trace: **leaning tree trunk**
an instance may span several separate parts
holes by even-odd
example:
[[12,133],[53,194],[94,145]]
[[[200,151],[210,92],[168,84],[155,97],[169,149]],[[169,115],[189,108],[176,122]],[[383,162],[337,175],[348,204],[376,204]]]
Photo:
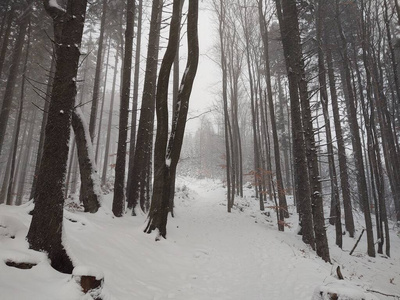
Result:
[[39,251],[46,252],[51,262],[51,266],[62,273],[72,273],[73,265],[63,245],[63,208],[64,200],[63,189],[68,157],[68,143],[70,136],[71,116],[73,112],[76,94],[76,78],[79,64],[80,52],[79,48],[81,44],[87,3],[87,0],[69,0],[65,11],[51,6],[48,1],[44,3],[47,11],[53,18],[56,40],[56,69],[45,135],[44,149],[38,178],[34,211],[27,238],[30,248]]
[[83,204],[85,212],[95,213],[99,209],[101,202],[100,180],[95,163],[93,148],[90,136],[90,133],[82,112],[79,107],[72,112],[72,127],[74,131],[78,157],[81,181],[80,200]]
[[[166,238],[166,231],[167,217],[169,210],[169,202],[170,184],[169,186],[170,166],[171,162],[166,161],[166,151],[168,139],[168,91],[170,75],[176,53],[179,46],[180,8],[182,0],[174,0],[172,16],[170,26],[168,45],[160,68],[157,85],[156,103],[157,128],[154,155],[154,179],[153,194],[149,214],[149,222],[145,230],[148,234],[157,228],[160,236]],[[167,195],[163,195],[166,191]],[[167,200],[165,204],[165,199]]]
[[[348,232],[350,237],[354,237],[354,233],[355,229],[351,199],[348,171],[348,167],[343,135],[340,118],[337,93],[336,91],[335,76],[333,66],[332,52],[329,44],[326,50],[326,57],[328,69],[329,87],[331,97],[332,105],[333,118],[335,130],[338,155],[339,171],[340,177],[341,189],[343,201],[345,222],[345,227]],[[326,45],[330,42],[327,40]]]
[[109,108],[109,112],[107,130],[106,140],[105,147],[104,158],[102,174],[101,179],[101,184],[102,186],[106,185],[108,166],[110,149],[111,131],[113,116],[113,111],[115,96],[115,92],[117,76],[118,71],[117,70],[119,60],[119,56],[118,49],[117,49],[115,57],[114,71],[112,87],[110,104]]
[[[168,130],[168,92],[169,76],[179,42],[179,30],[180,22],[179,13],[181,0],[174,0],[173,4],[174,8],[171,23],[169,42],[160,71],[159,80],[157,88],[157,121],[161,121],[157,127],[157,136],[160,143],[156,144],[154,173],[155,171],[154,190],[153,197],[149,214],[149,220],[145,231],[149,233],[157,229],[160,236],[166,238],[166,230],[167,218],[169,210],[169,196],[171,184],[171,174],[175,174],[177,165],[180,155],[186,123],[190,95],[197,69],[199,55],[197,22],[198,20],[198,0],[189,0],[187,33],[188,45],[188,59],[186,67],[178,94],[177,103],[174,112],[172,127],[167,146]],[[161,128],[161,125],[166,125],[166,128]],[[160,146],[165,148],[158,148]]]

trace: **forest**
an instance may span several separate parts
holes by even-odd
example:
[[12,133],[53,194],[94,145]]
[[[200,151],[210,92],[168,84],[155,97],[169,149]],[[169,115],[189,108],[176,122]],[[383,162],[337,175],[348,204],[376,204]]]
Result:
[[[398,265],[400,219],[400,67],[400,0],[116,0],[1,0],[0,9],[0,242],[15,238],[12,228],[21,223],[25,228],[20,237],[29,253],[43,252],[52,269],[63,274],[98,277],[89,269],[78,269],[79,256],[66,241],[71,223],[84,224],[110,218],[115,222],[133,222],[144,236],[165,244],[176,232],[177,222],[194,207],[188,208],[194,189],[202,195],[201,183],[210,183],[207,192],[217,183],[221,189],[217,202],[225,211],[217,216],[234,215],[254,207],[250,215],[273,231],[273,238],[285,240],[288,234],[302,242],[295,247],[304,247],[324,264],[342,266],[337,253],[356,254],[370,260],[384,258]],[[4,255],[5,264],[23,268],[32,261]],[[115,299],[92,292],[90,299]],[[388,297],[399,299],[398,293],[380,292]],[[343,299],[321,295],[311,299]],[[339,267],[332,275],[344,279]],[[392,281],[400,278],[398,266]],[[14,246],[5,246],[1,251],[12,251]],[[346,299],[379,299],[360,296]],[[205,299],[186,296],[181,299]]]

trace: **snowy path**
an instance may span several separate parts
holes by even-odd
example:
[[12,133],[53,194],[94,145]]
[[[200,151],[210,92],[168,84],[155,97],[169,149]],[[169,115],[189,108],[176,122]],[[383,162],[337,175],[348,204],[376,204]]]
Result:
[[[354,256],[348,256],[348,249],[355,243],[345,235],[344,252],[333,245],[333,230],[329,230],[333,266],[316,257],[294,232],[296,224],[296,217],[289,219],[290,228],[283,233],[277,231],[275,215],[268,217],[259,211],[257,200],[251,197],[252,192],[247,189],[244,199],[237,199],[238,204],[229,215],[226,211],[226,200],[225,191],[219,182],[186,178],[179,180],[179,186],[189,186],[189,197],[181,197],[185,192],[177,192],[175,218],[169,218],[167,228],[168,232],[166,240],[155,242],[155,234],[148,235],[143,233],[146,222],[146,216],[114,218],[106,208],[94,215],[82,213],[65,212],[65,228],[67,249],[75,265],[94,266],[105,273],[104,300],[287,300],[311,300],[314,290],[318,286],[338,282],[334,275],[334,269],[340,263],[346,280],[339,283],[351,284],[363,290],[372,289],[391,294],[399,294],[400,278],[400,238],[394,234],[392,240],[393,257],[389,259],[383,257],[367,258],[361,242]],[[27,249],[25,238],[31,217],[27,213],[28,207],[11,207],[0,204],[0,300],[91,300],[82,296],[77,285],[71,280],[71,276],[56,272],[49,265],[44,255]],[[40,263],[30,270],[21,270],[8,267],[1,262],[11,258],[29,260]],[[111,206],[112,195],[107,195],[105,205]],[[378,298],[367,297],[363,299],[389,299],[378,295]],[[17,237],[11,240],[10,233]]]
[[[208,191],[206,185],[197,185],[192,182],[190,186],[198,193],[196,200],[191,201],[190,205],[181,210],[181,215],[173,222],[177,224],[181,222],[185,224],[180,233],[175,229],[172,235],[188,248],[192,247],[193,257],[188,259],[187,264],[192,266],[193,273],[182,287],[186,287],[186,297],[179,298],[179,293],[175,293],[178,299],[207,299],[309,299],[316,285],[320,283],[321,275],[316,272],[315,278],[305,278],[301,275],[305,268],[317,268],[311,265],[308,259],[303,259],[295,253],[291,247],[279,238],[283,234],[277,232],[275,227],[267,228],[261,221],[256,223],[257,217],[252,218],[237,210],[230,214],[226,213],[226,206],[222,205],[226,199],[222,189]],[[248,201],[257,201],[253,199]]]

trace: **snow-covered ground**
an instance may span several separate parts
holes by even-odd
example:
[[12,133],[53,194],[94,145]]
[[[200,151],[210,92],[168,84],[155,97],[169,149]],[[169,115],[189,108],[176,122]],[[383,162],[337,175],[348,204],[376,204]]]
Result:
[[[319,290],[342,291],[356,299],[397,299],[393,297],[387,297],[376,292],[400,296],[400,238],[396,228],[391,231],[392,257],[388,258],[379,255],[375,258],[366,257],[365,234],[354,254],[350,257],[349,252],[356,241],[345,235],[343,250],[334,246],[334,233],[332,225],[328,230],[333,265],[325,263],[304,244],[296,233],[297,218],[295,213],[289,218],[285,233],[277,232],[275,213],[267,208],[266,214],[258,211],[258,201],[252,197],[252,190],[248,189],[243,199],[236,199],[237,204],[230,215],[226,212],[225,191],[220,182],[180,177],[178,185],[186,189],[177,193],[175,218],[169,218],[167,240],[156,242],[154,234],[150,235],[142,233],[146,223],[146,216],[113,218],[110,209],[112,195],[106,196],[104,206],[100,212],[94,215],[67,211],[64,219],[67,250],[76,266],[81,266],[81,270],[98,270],[104,274],[105,281],[102,295],[104,299],[136,299],[140,300],[153,299],[214,300],[232,299],[239,300],[261,300],[320,299]],[[89,295],[84,296],[71,276],[59,273],[51,268],[44,254],[29,250],[25,238],[31,217],[27,213],[29,206],[15,207],[0,205],[0,299],[5,300],[57,300],[92,299]],[[38,263],[31,269],[23,270],[7,266],[6,260]],[[337,280],[336,266],[340,266],[345,280]],[[359,219],[357,238],[361,231],[362,223]]]

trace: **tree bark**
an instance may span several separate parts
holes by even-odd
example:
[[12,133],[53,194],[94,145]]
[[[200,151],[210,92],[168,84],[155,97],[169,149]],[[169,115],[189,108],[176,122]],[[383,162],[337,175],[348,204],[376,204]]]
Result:
[[75,109],[72,114],[72,127],[74,131],[78,157],[81,180],[80,199],[83,204],[85,212],[96,213],[100,207],[101,199],[100,181],[95,163],[93,148],[88,128],[82,112],[79,107]]
[[114,198],[113,199],[112,210],[115,216],[120,217],[123,215],[125,208],[125,197],[124,193],[125,183],[125,174],[127,137],[128,127],[129,105],[130,89],[133,45],[134,27],[135,0],[128,0],[127,5],[127,22],[125,34],[125,50],[122,74],[122,86],[121,90],[120,113],[119,126],[118,145],[116,162],[115,173]]
[[[198,23],[198,0],[189,0],[187,33],[188,45],[188,59],[186,67],[178,94],[177,103],[174,113],[172,126],[170,136],[167,144],[168,133],[168,109],[167,104],[169,75],[179,42],[179,29],[180,23],[179,13],[181,0],[173,0],[174,10],[171,21],[170,36],[168,45],[160,71],[157,89],[157,119],[162,124],[167,125],[166,129],[161,127],[159,122],[157,128],[157,137],[162,138],[161,142],[156,144],[154,174],[155,176],[153,197],[149,214],[149,221],[145,230],[148,234],[157,228],[159,235],[166,238],[166,229],[171,182],[171,175],[175,176],[182,146],[187,116],[190,95],[197,69],[199,55],[197,21]],[[158,146],[162,146],[167,148],[158,149]],[[163,111],[158,110],[163,108]]]
[[299,63],[296,59],[299,55],[294,52],[299,48],[295,46],[296,41],[290,37],[290,33],[298,32],[298,23],[292,21],[297,19],[297,11],[295,1],[291,0],[276,0],[276,4],[279,21],[283,47],[289,83],[292,134],[294,167],[294,188],[299,206],[300,222],[303,242],[310,245],[315,250],[315,240],[313,226],[313,220],[311,204],[309,176],[305,170],[308,170],[304,143],[303,128],[300,109],[300,102],[298,86],[298,76],[301,76],[295,72],[295,65]]
[[79,48],[81,43],[86,10],[86,0],[69,0],[65,12],[49,6],[48,1],[44,2],[47,12],[53,17],[56,39],[56,69],[45,135],[44,149],[38,179],[35,202],[31,224],[28,232],[27,239],[31,249],[47,252],[52,267],[63,273],[72,273],[73,265],[62,243],[63,221],[63,207],[64,201],[63,188],[68,156],[68,143],[70,136],[71,117],[74,107],[76,92],[76,78],[78,69],[80,54]]
[[336,0],[337,23],[340,35],[340,39],[342,44],[343,66],[345,74],[346,85],[348,98],[349,118],[350,128],[353,140],[354,149],[353,150],[357,172],[357,176],[358,190],[362,207],[364,213],[367,236],[368,255],[375,258],[374,240],[373,236],[372,225],[367,188],[362,152],[361,141],[359,133],[359,126],[357,120],[357,112],[356,112],[354,96],[351,81],[351,76],[349,66],[349,61],[347,51],[347,42],[343,30],[340,18],[339,2]]
[[154,0],[152,6],[147,57],[141,109],[140,113],[140,117],[137,134],[137,138],[133,164],[135,169],[130,188],[131,189],[130,198],[127,199],[128,203],[128,208],[132,210],[132,215],[136,215],[135,209],[139,201],[141,210],[146,211],[146,203],[150,196],[148,192],[149,188],[150,175],[149,170],[151,160],[151,156],[153,144],[153,133],[156,85],[160,27],[163,0]]

